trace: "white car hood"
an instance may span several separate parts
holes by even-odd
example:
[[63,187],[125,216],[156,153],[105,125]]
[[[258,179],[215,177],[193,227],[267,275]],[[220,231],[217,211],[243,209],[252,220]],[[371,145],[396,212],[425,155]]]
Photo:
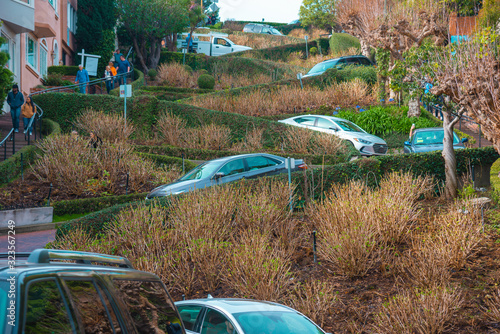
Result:
[[339,137],[346,139],[352,139],[357,138],[369,141],[373,143],[386,145],[386,142],[382,139],[381,138],[374,135],[361,132],[352,132],[342,131],[338,133]]

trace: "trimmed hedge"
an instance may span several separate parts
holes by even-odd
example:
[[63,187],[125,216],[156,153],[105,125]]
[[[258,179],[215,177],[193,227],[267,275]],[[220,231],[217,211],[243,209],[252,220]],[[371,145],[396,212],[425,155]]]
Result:
[[[144,86],[145,82],[144,75],[140,70],[134,68],[133,71],[135,80],[131,83],[132,87],[132,89],[133,95],[136,91],[140,91],[140,89]],[[112,95],[118,97],[119,95],[119,87],[112,89],[109,93],[109,95]]]
[[[214,150],[207,150],[186,148],[182,148],[171,146],[138,146],[140,145],[134,147],[138,152],[151,153],[155,155],[163,155],[171,157],[182,157],[183,154],[186,159],[197,160],[210,160],[223,157],[250,153],[248,152],[220,151]],[[307,163],[315,165],[323,165],[321,164],[330,165],[337,164],[346,160],[351,157],[360,155],[358,151],[350,147],[350,153],[346,156],[301,154],[278,152],[267,152],[267,153],[285,157],[289,157],[297,159],[304,159]]]
[[[194,70],[204,69],[208,69],[208,56],[201,54],[189,53],[185,55],[185,64],[190,66]],[[176,62],[182,64],[183,62],[183,53],[177,52],[163,51],[160,55],[159,65],[169,63]]]
[[54,74],[58,74],[68,76],[76,76],[77,72],[78,72],[79,68],[78,66],[49,66],[47,69],[47,74],[49,75]]
[[180,88],[174,87],[154,86],[149,87],[143,87],[137,94],[150,95],[155,96],[157,99],[167,101],[177,101],[183,99],[189,98],[197,95],[211,93],[215,90],[202,89]]
[[[4,184],[9,182],[21,174],[21,153],[23,156],[23,163],[24,167],[28,166],[34,162],[39,152],[38,148],[34,145],[30,145],[24,147],[12,156],[6,160],[0,163],[0,184]],[[61,133],[61,129],[57,123],[49,119],[43,118],[42,121],[42,132],[45,136],[50,135],[57,134]]]
[[[307,198],[320,199],[331,187],[335,183],[344,183],[350,180],[362,180],[372,187],[377,186],[384,174],[394,171],[406,171],[411,172],[415,175],[430,175],[435,177],[437,181],[444,181],[444,161],[439,151],[421,154],[409,154],[360,159],[348,163],[344,163],[326,167],[322,170],[318,169],[313,173],[307,170],[308,189],[316,189],[314,194],[308,193]],[[58,238],[69,232],[77,226],[82,227],[94,235],[100,233],[106,224],[113,221],[121,210],[138,206],[142,202],[135,202],[127,204],[120,204],[78,219],[60,226],[57,232]],[[465,174],[469,164],[480,165],[489,165],[496,161],[500,156],[492,147],[477,149],[468,149],[456,151],[457,155],[457,171],[459,175]],[[296,191],[296,206],[300,207],[306,197],[304,183],[304,171],[292,172],[292,183],[297,184]],[[287,174],[282,174],[271,177],[286,182],[288,178]],[[164,198],[159,201],[165,205],[169,204],[169,198]],[[152,202],[148,201],[147,206]]]
[[334,33],[331,37],[329,43],[332,54],[336,54],[338,53],[346,50],[353,47],[358,49],[359,50],[361,46],[359,40],[355,37],[349,34],[345,33]]
[[[182,161],[182,157],[178,157],[162,155],[155,154],[145,153],[146,150],[142,150],[142,152],[139,150],[138,154],[154,162],[158,165],[173,165],[182,168],[183,163]],[[184,164],[185,172],[195,168],[197,164],[185,158],[184,160]],[[148,146],[140,146],[143,147],[150,147]]]

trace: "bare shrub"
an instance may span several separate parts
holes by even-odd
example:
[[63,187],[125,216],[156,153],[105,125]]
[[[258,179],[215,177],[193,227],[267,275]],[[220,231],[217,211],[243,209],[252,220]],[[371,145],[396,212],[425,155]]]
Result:
[[457,316],[458,311],[463,303],[462,293],[457,289],[453,290],[442,288],[431,290],[426,290],[404,291],[397,296],[392,298],[389,302],[383,305],[383,311],[376,316],[373,331],[377,333],[392,333],[396,334],[406,333],[411,334],[415,333],[430,334],[436,334],[445,332],[453,328],[453,318]]
[[340,83],[336,86],[339,91],[346,97],[348,97],[348,101],[350,101],[346,104],[351,105],[355,103],[355,101],[366,101],[370,94],[370,90],[368,84],[364,81],[359,78],[356,78],[350,81]]
[[233,246],[233,253],[227,258],[228,274],[223,277],[228,286],[236,291],[236,295],[247,298],[274,301],[280,300],[286,293],[291,283],[290,262],[280,251],[269,246],[269,236],[261,233],[257,230],[250,229],[242,232],[240,236],[240,244]]
[[227,271],[227,266],[226,262],[232,248],[230,244],[226,242],[220,242],[212,240],[197,239],[188,241],[187,245],[187,249],[194,265],[194,269],[197,273],[197,279],[200,283],[203,289],[208,292],[214,292],[222,283],[223,274],[224,276]]
[[344,141],[338,137],[331,134],[323,133],[314,133],[314,136],[311,141],[310,146],[309,153],[317,155],[334,155],[339,154],[339,152],[343,153],[347,152],[347,147]]
[[287,36],[292,37],[294,37],[303,39],[306,34],[309,38],[311,40],[319,39],[322,35],[328,35],[331,33],[326,30],[314,28],[310,30],[306,31],[305,29],[301,28],[296,28],[289,32]]
[[244,27],[244,25],[245,24],[230,20],[225,20],[223,26],[224,29],[228,29],[232,31],[242,31]]
[[338,50],[337,52],[331,54],[332,59],[333,58],[336,58],[345,56],[358,55],[360,54],[360,49],[355,47],[351,47],[347,49]]
[[294,288],[287,304],[305,315],[311,319],[321,327],[323,327],[329,314],[333,314],[332,309],[335,305],[337,300],[335,293],[336,290],[332,284],[328,282],[314,281],[308,281],[303,284],[297,284]]
[[183,142],[186,130],[186,121],[179,117],[174,115],[167,110],[157,118],[156,127],[157,132],[159,133],[162,139],[164,144],[176,146],[180,146]]
[[245,140],[234,145],[233,145],[231,149],[238,152],[253,152],[260,151],[263,145],[262,142],[263,137],[264,129],[260,128],[255,128],[248,132],[245,137]]
[[198,73],[189,73],[181,64],[173,62],[174,63],[163,64],[159,66],[158,71],[158,81],[163,82],[168,86],[186,88],[197,88]]
[[284,136],[284,144],[287,149],[287,151],[297,153],[301,153],[305,154],[310,153],[308,149],[311,141],[314,135],[314,132],[310,130],[292,126],[288,126],[285,131]]
[[352,277],[357,276],[364,276],[374,265],[377,250],[376,239],[376,229],[371,218],[373,207],[378,204],[369,201],[368,190],[364,184],[359,182],[352,182],[346,185],[334,185],[321,204],[313,204],[307,208],[307,213],[319,231],[319,239],[318,254],[323,260],[332,265],[340,274]]
[[190,128],[188,132],[185,139],[187,147],[202,149],[219,150],[224,150],[230,147],[232,142],[231,134],[231,130],[229,128],[211,123],[213,124],[204,125],[199,128]]
[[54,249],[73,250],[78,251],[97,252],[101,252],[102,249],[96,239],[89,234],[84,228],[79,226],[72,229],[67,233],[60,237],[55,241],[47,245],[50,248]]
[[234,33],[229,35],[228,38],[235,43],[239,45],[243,45],[251,47],[253,49],[262,49],[296,43],[300,42],[304,38],[297,38],[290,36],[271,35],[251,33]]
[[492,294],[491,298],[485,300],[486,307],[482,307],[483,313],[491,322],[497,323],[500,323],[500,289],[498,289]]
[[135,129],[133,123],[128,120],[125,127],[125,120],[121,115],[113,114],[107,114],[102,111],[98,111],[91,109],[83,111],[81,115],[76,118],[74,125],[79,129],[87,133],[93,132],[103,140],[110,142],[120,142],[127,141]]

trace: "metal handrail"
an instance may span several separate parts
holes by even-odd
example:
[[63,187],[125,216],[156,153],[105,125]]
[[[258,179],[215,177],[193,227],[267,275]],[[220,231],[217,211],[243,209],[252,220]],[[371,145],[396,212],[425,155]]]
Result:
[[84,84],[89,86],[104,82],[108,80],[115,80],[115,78],[120,78],[125,77],[132,73],[135,70],[132,68],[129,72],[118,74],[117,75],[110,78],[103,78],[95,79],[91,81],[84,83],[80,84],[80,83],[72,85],[55,87],[32,93],[31,96],[36,95],[52,92],[58,92],[62,90],[64,91],[71,90],[75,89],[80,87],[80,85]]
[[15,128],[14,130],[14,126],[7,135],[0,143],[0,147],[4,145],[4,144],[7,140],[14,132]]

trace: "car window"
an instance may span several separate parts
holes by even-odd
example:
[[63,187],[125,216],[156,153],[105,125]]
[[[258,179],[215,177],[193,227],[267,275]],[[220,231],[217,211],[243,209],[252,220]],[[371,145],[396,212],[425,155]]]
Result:
[[215,40],[215,44],[221,45],[224,46],[229,46],[226,40],[225,40],[221,38],[216,38]]
[[328,129],[333,128],[337,128],[331,121],[327,119],[317,117],[317,124],[316,126],[320,128]]
[[346,60],[348,65],[360,65],[360,61],[356,58],[349,58]]
[[177,307],[179,312],[179,314],[183,322],[186,329],[189,330],[193,331],[198,316],[202,308],[201,306],[191,305],[182,305]]
[[279,164],[265,157],[259,156],[256,156],[247,158],[246,159],[249,170],[250,171],[273,166]]
[[301,334],[305,333],[312,334],[323,334],[323,332],[313,323],[301,314],[292,312],[270,311],[265,312],[251,312],[237,313],[233,314],[245,333],[288,334]]
[[139,334],[156,333],[160,330],[166,333],[178,334],[182,334],[181,321],[178,316],[175,307],[163,285],[158,281],[120,280],[112,280],[126,306]]
[[362,57],[357,59],[359,60],[359,62],[363,65],[368,66],[372,66],[372,64],[369,59]]
[[85,333],[100,333],[104,332],[109,333],[114,333],[121,332],[115,315],[112,309],[108,309],[103,303],[101,290],[99,293],[96,286],[93,281],[77,280],[65,280],[65,283],[69,291],[69,296],[72,301],[72,304],[78,317]]
[[271,28],[272,33],[276,35],[281,35],[281,32],[274,28]]
[[265,33],[266,34],[270,33],[270,31],[267,27],[263,27],[261,33]]
[[336,121],[335,123],[343,130],[349,132],[364,132],[362,129],[355,124],[351,122],[345,121]]
[[226,176],[238,174],[244,172],[245,170],[243,159],[238,159],[227,162],[218,172],[219,173],[224,173],[224,176]]
[[[444,131],[442,130],[437,130],[433,131],[424,131],[416,132],[414,136],[413,137],[413,144],[416,145],[428,145],[443,144],[444,136]],[[460,142],[458,137],[454,132],[453,134],[453,143],[456,144]]]
[[300,118],[295,118],[294,121],[299,124],[309,126],[314,126],[314,125],[316,118],[314,117],[298,117]]
[[221,313],[217,311],[209,308],[204,318],[201,330],[201,334],[234,334],[238,333],[231,322]]
[[73,329],[70,320],[66,306],[64,302],[58,285],[55,280],[40,280],[29,283],[26,301],[26,313],[23,333],[43,334],[58,333],[73,333]]
[[186,174],[179,179],[180,181],[191,180],[196,180],[208,178],[220,167],[220,162],[207,162],[197,167]]
[[256,33],[260,33],[262,29],[262,26],[256,25],[253,27],[253,31]]
[[335,60],[337,61],[331,61],[320,63],[314,66],[308,73],[309,74],[321,73],[326,71],[327,69],[335,67],[338,63],[339,65],[339,60]]

